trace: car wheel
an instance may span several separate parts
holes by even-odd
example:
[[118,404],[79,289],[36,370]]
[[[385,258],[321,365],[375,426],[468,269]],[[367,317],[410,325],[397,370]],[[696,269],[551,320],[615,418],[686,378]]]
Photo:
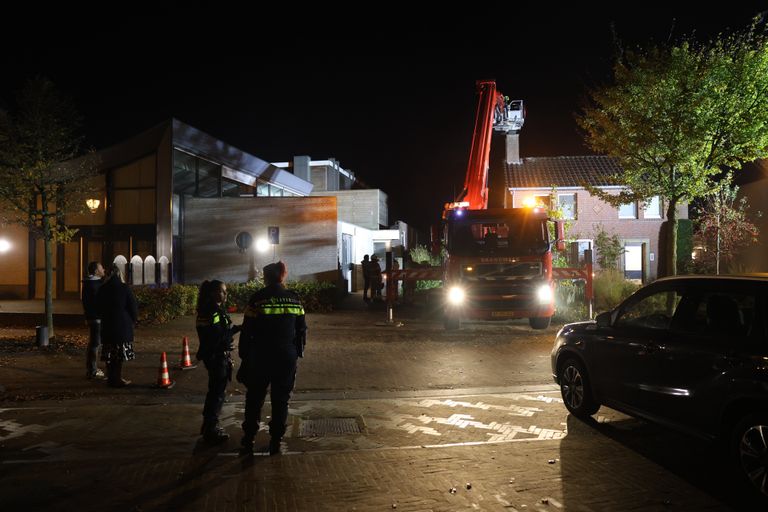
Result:
[[545,329],[549,327],[551,321],[551,317],[530,317],[529,320],[530,327],[534,329]]
[[762,496],[763,500],[768,500],[768,414],[762,413],[749,415],[737,424],[733,432],[731,447],[731,454],[742,478],[747,483]]
[[585,419],[598,411],[600,404],[594,400],[588,375],[582,363],[576,359],[569,359],[561,366],[559,377],[562,398],[567,409],[574,415],[580,418]]

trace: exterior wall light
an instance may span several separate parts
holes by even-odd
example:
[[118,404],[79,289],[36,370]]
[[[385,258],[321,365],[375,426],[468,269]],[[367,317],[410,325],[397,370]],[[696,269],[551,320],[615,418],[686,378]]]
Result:
[[256,241],[256,248],[258,252],[266,252],[269,250],[270,246],[271,245],[267,239],[263,238],[260,239]]
[[4,253],[8,252],[11,248],[11,244],[8,240],[4,239],[0,239],[0,253]]
[[98,209],[101,202],[99,199],[91,198],[86,200],[86,204],[91,213],[95,214]]

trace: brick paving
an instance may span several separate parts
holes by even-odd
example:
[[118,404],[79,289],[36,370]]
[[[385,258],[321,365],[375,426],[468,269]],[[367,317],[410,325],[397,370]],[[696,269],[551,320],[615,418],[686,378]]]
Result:
[[[403,327],[382,327],[383,312],[367,310],[354,303],[354,309],[326,315],[310,315],[310,349],[301,364],[283,456],[237,457],[243,391],[234,383],[221,420],[232,439],[214,448],[199,443],[198,434],[205,383],[205,370],[171,371],[176,386],[171,390],[153,390],[159,352],[177,353],[185,334],[193,343],[191,318],[137,330],[138,359],[127,364],[125,372],[137,385],[116,391],[84,378],[84,357],[80,349],[0,353],[0,383],[7,387],[0,400],[0,510],[203,510],[207,511],[254,510],[393,510],[422,511],[487,510],[539,511],[682,511],[749,510],[750,504],[724,482],[708,446],[603,408],[591,426],[568,416],[549,377],[549,352],[556,328],[532,333],[525,323],[472,324],[458,332],[445,333],[439,323],[422,316],[402,317]],[[353,418],[363,432],[298,438],[302,420]],[[1,328],[0,338],[29,337],[28,329]],[[57,335],[83,336],[85,329],[61,328]],[[261,431],[256,444],[265,445],[268,437]]]

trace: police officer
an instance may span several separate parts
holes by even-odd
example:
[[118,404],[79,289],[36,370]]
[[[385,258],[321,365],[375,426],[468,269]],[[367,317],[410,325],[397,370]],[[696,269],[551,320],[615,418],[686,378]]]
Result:
[[196,354],[196,358],[203,361],[208,372],[208,388],[203,411],[203,424],[200,430],[204,440],[212,443],[226,441],[229,437],[219,425],[218,420],[224,401],[227,383],[231,378],[233,364],[230,353],[233,348],[233,335],[240,330],[240,326],[234,326],[225,308],[227,292],[225,283],[218,280],[212,280],[203,282],[199,289],[196,326],[199,339],[199,349]]
[[298,357],[303,357],[306,329],[304,310],[297,295],[282,286],[288,271],[285,264],[279,261],[263,268],[265,287],[251,297],[244,315],[243,329],[239,345],[239,355],[242,361],[237,377],[247,388],[245,407],[245,416],[243,424],[242,454],[253,454],[253,439],[258,431],[262,407],[269,386],[272,408],[272,418],[269,424],[270,439],[269,450],[270,455],[280,454],[280,443],[285,432],[288,413],[288,402],[294,386]]

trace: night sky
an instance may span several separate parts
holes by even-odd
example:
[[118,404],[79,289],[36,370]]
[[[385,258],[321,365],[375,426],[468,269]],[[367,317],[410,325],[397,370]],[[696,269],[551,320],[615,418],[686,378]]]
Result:
[[134,13],[108,16],[108,22],[81,21],[52,27],[37,27],[2,52],[0,97],[7,105],[27,77],[44,74],[73,99],[84,118],[87,146],[101,149],[158,124],[172,116],[267,161],[287,161],[295,155],[310,155],[314,160],[334,158],[370,186],[383,189],[390,198],[390,223],[400,219],[423,229],[439,218],[443,202],[450,201],[463,184],[474,121],[476,79],[495,79],[501,93],[526,102],[528,118],[521,134],[522,157],[588,154],[573,118],[587,87],[604,82],[609,72],[613,49],[611,25],[627,46],[696,32],[701,39],[731,27],[743,27],[767,4],[732,2],[718,12],[704,8],[674,12],[645,7],[637,12],[547,6],[545,11],[525,12],[506,2],[493,13],[481,14],[476,10],[409,14],[393,4],[374,17],[354,8],[345,12],[284,12],[215,13],[190,11]]

